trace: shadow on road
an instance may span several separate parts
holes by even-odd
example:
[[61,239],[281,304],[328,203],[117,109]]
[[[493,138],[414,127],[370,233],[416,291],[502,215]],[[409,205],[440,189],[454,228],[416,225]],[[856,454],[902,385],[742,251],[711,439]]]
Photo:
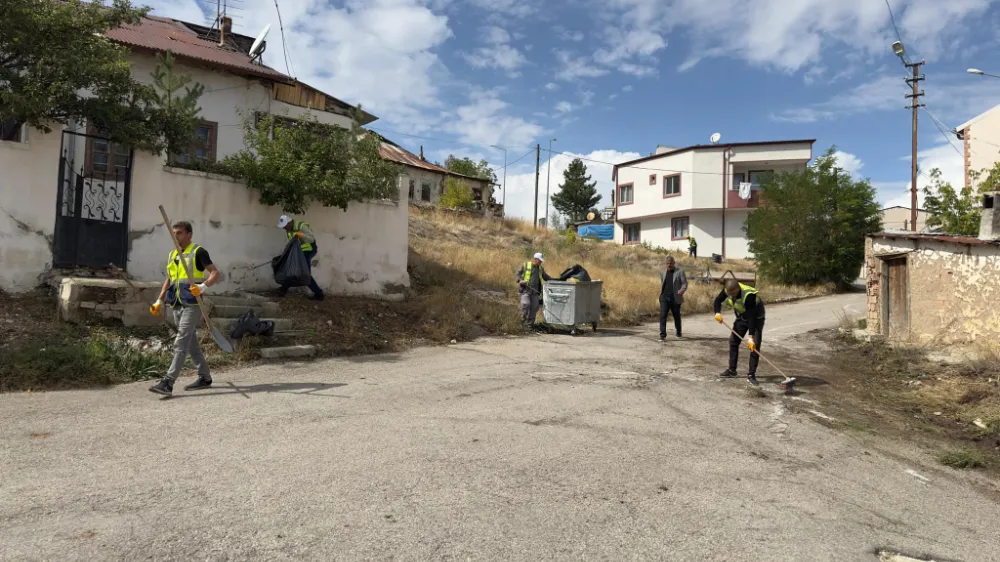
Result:
[[204,391],[190,392],[184,392],[162,399],[167,400],[172,400],[184,398],[199,397],[224,396],[238,394],[250,400],[250,394],[263,393],[281,393],[339,398],[350,398],[346,396],[327,394],[316,394],[321,391],[346,386],[346,383],[272,383],[244,386],[238,386],[231,383],[223,383]]

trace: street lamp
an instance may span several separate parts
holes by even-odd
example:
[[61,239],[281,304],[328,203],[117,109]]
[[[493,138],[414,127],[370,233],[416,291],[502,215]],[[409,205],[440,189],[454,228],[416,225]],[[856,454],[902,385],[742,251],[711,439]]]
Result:
[[983,76],[988,76],[996,78],[1000,78],[1000,75],[985,72],[979,69],[975,68],[969,68],[966,73]]
[[918,100],[925,95],[918,88],[919,83],[926,78],[920,74],[920,68],[926,63],[922,60],[918,62],[909,62],[905,49],[901,41],[897,41],[892,44],[892,51],[902,62],[906,68],[912,71],[912,77],[906,79],[907,84],[911,86],[911,93],[904,96],[912,102],[909,108],[912,112],[911,126],[911,226],[915,226],[917,210],[917,176],[918,170],[917,165],[918,139],[918,111],[922,104]]
[[[505,197],[506,193],[505,184],[506,179],[507,157],[507,150],[503,147],[496,145],[491,145],[491,147],[504,151],[503,185],[502,190],[503,190],[501,207],[502,205],[502,216],[505,217]],[[488,205],[488,202],[484,202],[485,205]]]
[[551,160],[553,156],[552,149],[552,143],[557,141],[558,139],[554,138],[549,141],[549,156],[547,164],[547,172],[546,195],[546,205],[545,209],[546,223],[547,229],[549,226],[548,220],[549,214],[549,188],[551,176]]
[[903,59],[905,55],[905,49],[901,41],[897,41],[892,44],[892,48],[895,55]]

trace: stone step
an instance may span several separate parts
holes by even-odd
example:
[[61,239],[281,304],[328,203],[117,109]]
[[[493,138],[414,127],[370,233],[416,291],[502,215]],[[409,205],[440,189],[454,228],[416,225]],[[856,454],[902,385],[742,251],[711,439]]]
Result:
[[250,310],[256,313],[258,317],[275,317],[279,315],[280,308],[277,303],[269,302],[251,304],[247,303],[239,304],[217,304],[212,307],[210,313],[215,318],[238,318]]
[[296,358],[297,357],[310,357],[316,354],[316,348],[312,345],[295,345],[297,346],[275,347],[267,347],[260,350],[261,357],[265,359]]
[[206,296],[204,300],[210,303],[214,306],[222,306],[226,305],[235,306],[247,306],[264,303],[273,302],[265,298],[257,295],[249,294],[239,294],[241,295],[223,296],[225,295],[216,296],[212,295]]
[[[212,319],[213,324],[223,332],[223,333],[228,335],[237,321],[237,318],[229,318],[217,317]],[[293,329],[294,323],[292,319],[283,318],[262,318],[261,320],[267,320],[275,322],[275,331],[281,331]]]

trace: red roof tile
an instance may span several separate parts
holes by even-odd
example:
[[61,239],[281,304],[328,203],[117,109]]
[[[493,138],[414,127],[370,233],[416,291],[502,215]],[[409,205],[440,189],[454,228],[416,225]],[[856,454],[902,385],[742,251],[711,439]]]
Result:
[[176,57],[196,60],[209,65],[220,67],[239,75],[250,76],[291,83],[293,79],[278,71],[260,64],[253,63],[247,53],[225,46],[221,47],[214,41],[200,38],[197,33],[179,21],[166,18],[147,16],[137,26],[125,26],[110,30],[104,34],[109,39],[133,48],[145,49],[161,52],[172,51]]
[[937,234],[927,234],[898,231],[889,231],[868,235],[872,237],[898,238],[916,240],[928,240],[954,243],[970,245],[1000,245],[1000,240],[984,240],[974,237]]

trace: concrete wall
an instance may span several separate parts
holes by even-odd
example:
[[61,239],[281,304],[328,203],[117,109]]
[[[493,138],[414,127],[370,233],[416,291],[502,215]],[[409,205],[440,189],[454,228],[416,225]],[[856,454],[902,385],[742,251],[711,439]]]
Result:
[[[910,230],[911,209],[902,207],[891,207],[881,211],[883,222],[883,230]],[[917,209],[917,232],[925,232],[927,219],[931,213]]]
[[46,135],[36,129],[28,129],[25,142],[17,143],[0,141],[0,238],[0,289],[11,292],[20,292],[29,290],[39,285],[39,276],[50,268],[52,260],[52,240],[55,221],[60,137],[59,133]]
[[1000,246],[993,244],[965,244],[932,240],[912,240],[883,237],[869,237],[866,241],[866,259],[868,302],[868,324],[870,330],[883,331],[882,311],[887,281],[883,277],[882,256],[907,256],[910,335],[914,341],[933,341],[938,344],[969,343],[981,338],[994,339],[1000,337],[1000,308],[990,305],[1000,299]]
[[966,176],[967,186],[969,181],[968,172],[992,168],[996,162],[1000,160],[1000,110],[996,107],[984,114],[982,118],[965,129],[965,148]]
[[[162,161],[147,154],[139,154],[134,174],[130,226],[131,248],[127,270],[138,280],[150,281],[164,278],[166,257],[173,246],[156,207],[163,204],[172,221],[187,220],[193,223],[195,242],[205,247],[224,276],[219,292],[275,288],[269,265],[255,270],[251,266],[266,262],[281,252],[288,238],[276,226],[281,209],[260,205],[257,192],[229,178],[162,166]],[[315,259],[313,274],[320,286],[337,294],[372,294],[399,293],[401,287],[409,286],[407,267],[408,235],[408,213],[405,205],[381,202],[352,203],[346,212],[339,209],[313,206],[301,218],[310,222],[317,237],[319,252]]]
[[[689,231],[698,241],[698,256],[707,257],[714,253],[722,254],[722,211],[695,211],[676,215],[646,218],[638,221],[640,225],[640,243],[647,243],[653,247],[660,247],[671,250],[687,252],[688,248],[687,240],[672,240],[672,218],[687,216],[689,220]],[[749,213],[729,210],[726,215],[726,256],[731,259],[743,259],[752,258],[742,225]],[[615,243],[624,244],[624,223],[615,222]]]
[[[690,151],[637,164],[638,168],[627,167],[618,169],[617,186],[633,183],[633,204],[618,205],[618,219],[628,221],[628,219],[678,212],[693,208],[693,194],[698,188],[693,184],[694,152]],[[681,184],[681,192],[679,196],[663,197],[663,177],[677,174],[677,172],[663,170],[680,170]],[[650,186],[650,176],[655,176],[655,184]],[[620,201],[618,192],[615,196],[615,202]]]

